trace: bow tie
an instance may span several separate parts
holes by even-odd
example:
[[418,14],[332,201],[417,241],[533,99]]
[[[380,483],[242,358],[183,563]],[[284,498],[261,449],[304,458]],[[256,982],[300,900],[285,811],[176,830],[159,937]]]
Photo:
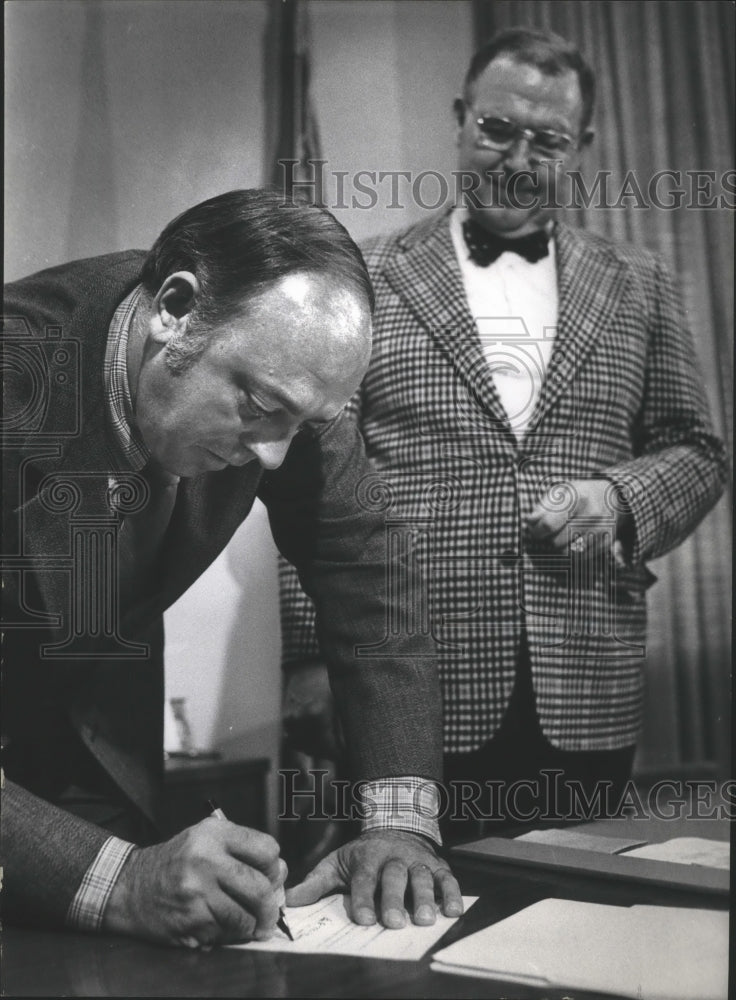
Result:
[[506,250],[520,255],[533,264],[548,255],[548,233],[543,229],[517,239],[508,239],[496,235],[488,231],[472,219],[467,219],[462,224],[463,235],[471,258],[478,266],[486,267],[493,262]]

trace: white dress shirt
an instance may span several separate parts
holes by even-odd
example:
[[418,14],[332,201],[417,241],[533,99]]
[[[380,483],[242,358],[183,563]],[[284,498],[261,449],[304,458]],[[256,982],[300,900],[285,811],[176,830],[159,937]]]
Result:
[[548,256],[533,264],[514,252],[505,252],[486,268],[471,261],[462,231],[462,224],[467,217],[467,209],[458,208],[450,216],[450,229],[462,276],[469,308],[477,326],[484,352],[492,371],[495,385],[516,439],[520,441],[529,426],[553,349],[558,317],[557,277],[554,240],[550,239]]

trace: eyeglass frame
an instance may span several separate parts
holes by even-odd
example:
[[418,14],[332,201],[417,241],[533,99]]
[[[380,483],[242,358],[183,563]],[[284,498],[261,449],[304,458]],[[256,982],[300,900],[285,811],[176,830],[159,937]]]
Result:
[[[553,129],[546,129],[542,128],[532,129],[527,128],[508,118],[497,115],[481,115],[473,118],[474,125],[480,134],[480,138],[488,148],[492,148],[501,151],[507,151],[522,138],[528,141],[531,147],[536,153],[544,158],[552,159],[556,154],[562,157],[568,156],[572,148],[578,148],[581,136],[574,137],[564,132]],[[483,132],[482,122],[491,119],[513,126],[514,133],[507,143],[501,144],[495,142]],[[564,148],[550,151],[542,149],[534,142],[536,136],[545,132],[565,140],[566,144]],[[472,111],[468,104],[463,105]]]

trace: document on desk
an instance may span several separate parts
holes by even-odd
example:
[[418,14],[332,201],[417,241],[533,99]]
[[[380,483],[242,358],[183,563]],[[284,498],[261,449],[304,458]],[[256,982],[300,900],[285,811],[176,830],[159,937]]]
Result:
[[661,843],[655,843],[624,852],[624,857],[635,857],[717,868],[726,871],[730,870],[730,842],[696,837],[674,838]]
[[[343,895],[332,895],[304,907],[285,907],[286,920],[294,938],[293,943],[279,929],[269,941],[254,941],[231,946],[248,950],[277,951],[304,954],[310,953],[344,955],[385,959],[419,960],[460,918],[449,918],[438,913],[435,924],[428,926],[413,925],[409,917],[403,929],[388,930],[381,925],[363,926],[352,923],[347,911],[348,897]],[[477,897],[463,896],[465,911],[476,902]]]
[[606,836],[599,836],[572,828],[566,829],[551,828],[531,831],[513,838],[517,842],[525,842],[538,843],[554,847],[562,847],[595,851],[611,854],[618,854],[647,843],[646,840],[634,838],[614,838]]
[[621,907],[550,898],[541,901],[492,926],[471,935],[435,953],[430,967],[435,971],[476,976],[532,986],[607,993],[645,1000],[726,1000],[728,983],[728,912],[643,905]]

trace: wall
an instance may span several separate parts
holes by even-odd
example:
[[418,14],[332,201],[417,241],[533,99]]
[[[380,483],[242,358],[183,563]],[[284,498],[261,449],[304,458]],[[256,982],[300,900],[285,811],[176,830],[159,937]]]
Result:
[[[263,177],[263,36],[267,11],[266,0],[154,0],[11,0],[6,6],[6,280],[76,257],[149,244],[168,220],[195,201],[230,188],[260,184]],[[454,124],[451,111],[472,46],[471,2],[422,0],[313,0],[309,8],[312,27],[312,92],[329,171],[437,171],[447,177],[455,167]],[[378,184],[379,203],[371,209],[335,209],[357,239],[408,224],[425,214],[407,195],[406,181],[399,181],[402,210],[391,209],[390,179]],[[438,189],[429,177],[421,194],[430,203]],[[347,201],[368,199],[347,185]],[[335,205],[334,183],[329,201]]]
[[[423,205],[433,205],[442,193],[440,182],[428,175],[418,189],[419,203],[411,195],[411,181],[396,176],[397,196],[392,195],[392,177],[380,181],[379,172],[409,171],[414,179],[424,171],[435,171],[451,182],[451,172],[456,168],[455,131],[452,103],[461,91],[463,75],[473,49],[471,2],[467,0],[448,2],[413,0],[383,2],[312,0],[310,6],[312,45],[312,94],[321,140],[327,205],[357,240],[411,224],[429,214]],[[363,175],[362,184],[377,195],[376,203],[355,184],[358,171],[375,172],[375,179]],[[348,171],[340,193],[334,171]]]
[[264,2],[243,3],[220,0],[215,8],[207,0],[107,3],[67,0],[12,2],[5,5],[6,31],[6,280],[66,259],[134,246],[147,246],[172,216],[198,200],[234,187],[259,185],[262,178],[263,89],[261,52],[266,10]]

